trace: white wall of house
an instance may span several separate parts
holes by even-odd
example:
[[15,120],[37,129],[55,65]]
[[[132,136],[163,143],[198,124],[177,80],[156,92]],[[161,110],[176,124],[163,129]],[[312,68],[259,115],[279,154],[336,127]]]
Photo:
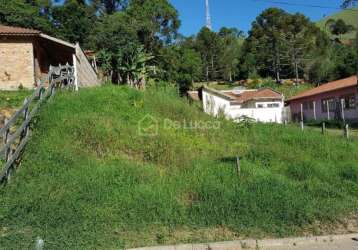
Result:
[[273,122],[278,123],[282,123],[283,121],[283,107],[273,108],[235,108],[235,106],[231,106],[231,107],[228,112],[229,114],[229,118],[236,120],[236,119],[240,120],[240,117],[246,116],[251,118],[258,122],[271,123]]
[[235,120],[240,120],[240,117],[246,116],[251,118],[258,122],[270,123],[272,122],[279,123],[283,123],[284,117],[284,105],[283,101],[255,101],[255,108],[245,108],[240,105],[232,105],[229,100],[207,92],[203,89],[203,107],[205,112],[216,117],[221,111],[227,118]]
[[221,112],[227,116],[231,115],[230,114],[229,111],[230,105],[230,101],[217,96],[212,94],[205,91],[203,91],[202,94],[203,103],[204,111],[209,114],[215,116],[216,116]]

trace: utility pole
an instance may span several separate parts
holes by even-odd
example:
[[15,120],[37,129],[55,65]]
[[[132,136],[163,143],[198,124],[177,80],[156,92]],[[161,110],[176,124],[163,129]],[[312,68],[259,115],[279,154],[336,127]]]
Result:
[[210,13],[209,0],[206,0],[206,27],[211,30],[212,30],[211,16]]

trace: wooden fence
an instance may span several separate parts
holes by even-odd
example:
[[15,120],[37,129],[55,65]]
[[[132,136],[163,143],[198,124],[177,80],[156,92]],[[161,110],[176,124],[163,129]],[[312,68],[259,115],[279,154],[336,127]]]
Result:
[[4,126],[0,130],[0,138],[3,142],[3,145],[0,144],[0,183],[7,182],[10,178],[11,174],[15,167],[24,148],[30,137],[30,124],[37,113],[41,105],[55,94],[56,88],[65,88],[63,87],[74,89],[74,68],[68,64],[64,66],[59,65],[58,67],[50,66],[49,75],[49,83],[47,89],[42,83],[37,87],[31,96],[25,98],[23,106],[15,112],[13,116],[6,120]]

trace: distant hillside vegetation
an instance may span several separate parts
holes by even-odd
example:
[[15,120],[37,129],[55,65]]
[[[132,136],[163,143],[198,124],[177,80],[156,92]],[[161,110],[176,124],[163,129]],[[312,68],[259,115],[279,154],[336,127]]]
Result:
[[[358,29],[358,8],[352,8],[354,9],[349,9],[343,10],[333,15],[325,17],[325,18],[317,22],[317,24],[321,29],[326,30],[327,30],[325,26],[326,22],[330,19],[336,19],[334,20],[342,19],[348,24],[352,25]],[[342,36],[342,39],[347,40],[354,39],[355,37],[356,31],[354,31],[352,32]],[[336,36],[331,36],[334,37]]]

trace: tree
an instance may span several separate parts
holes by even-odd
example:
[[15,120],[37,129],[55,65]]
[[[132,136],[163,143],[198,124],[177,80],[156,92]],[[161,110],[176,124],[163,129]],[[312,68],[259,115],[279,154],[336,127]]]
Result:
[[36,29],[43,31],[49,34],[53,34],[53,28],[52,24],[50,20],[50,15],[51,1],[41,0],[32,1],[14,0],[10,1],[6,0],[0,0],[0,23],[7,25]]
[[281,81],[281,73],[284,62],[283,50],[284,40],[283,36],[289,14],[280,9],[274,8],[269,8],[259,15],[253,23],[252,28],[249,32],[249,36],[246,42],[249,49],[247,50],[255,56],[255,61],[258,62],[257,68],[260,73],[266,75],[269,71],[273,72],[277,83]]
[[230,28],[222,27],[218,34],[220,38],[221,53],[219,55],[219,62],[221,74],[223,79],[232,82],[235,77],[238,66],[239,60],[238,58],[241,45],[243,40],[243,36],[244,36],[243,32],[238,30],[235,28],[228,29]]
[[286,30],[284,34],[285,37],[284,42],[286,45],[285,49],[287,53],[288,59],[293,67],[295,78],[297,84],[299,82],[299,78],[300,72],[303,72],[305,64],[309,61],[314,60],[322,51],[322,47],[318,48],[318,43],[323,41],[319,39],[324,39],[320,30],[315,24],[310,22],[308,18],[301,14],[297,13],[288,17],[287,23]]
[[155,55],[164,44],[168,44],[176,38],[177,32],[180,25],[180,21],[178,18],[178,11],[166,0],[131,0],[126,10],[126,12],[130,19],[128,21],[132,27],[133,25],[137,31],[139,41],[143,44],[146,51]]
[[342,35],[343,35],[352,31],[355,29],[354,26],[346,24],[342,19],[335,20],[333,19],[329,19],[328,21],[327,19],[326,25],[329,29],[331,33],[332,34],[338,36],[339,36],[340,40],[342,40]]
[[89,42],[88,37],[96,21],[96,16],[93,10],[83,2],[75,0],[66,0],[63,5],[57,6],[53,8],[52,14],[53,22],[56,28],[56,35],[61,38],[65,40],[69,41],[73,43],[79,42],[82,46],[87,47]]
[[121,10],[125,10],[128,4],[128,0],[91,0],[91,2],[92,6],[102,14],[113,14],[117,11]]
[[310,66],[315,65],[313,61],[327,53],[328,39],[326,35],[304,16],[300,14],[291,14],[287,13],[282,10],[274,8],[266,9],[261,15],[259,15],[256,19],[243,46],[243,56],[245,59],[243,65],[252,73],[258,72],[261,76],[271,76],[273,72],[276,82],[280,82],[282,73],[288,77],[294,76],[297,82],[300,76],[306,73]]
[[204,69],[206,82],[207,81],[216,79],[218,71],[219,71],[217,62],[220,52],[220,38],[217,34],[206,27],[203,27],[196,37],[196,50],[200,53]]
[[130,20],[128,15],[124,12],[118,12],[112,15],[106,15],[100,18],[97,24],[94,28],[89,39],[91,42],[91,47],[98,51],[100,51],[103,56],[102,61],[106,63],[105,66],[107,70],[106,74],[110,73],[109,77],[111,78],[112,82],[116,83],[123,82],[123,76],[121,76],[120,64],[123,56],[132,52],[133,48],[138,48],[140,45],[135,27],[131,26],[128,20]]
[[181,93],[185,93],[192,85],[193,82],[201,79],[202,73],[202,63],[200,54],[193,48],[191,43],[192,41],[190,37],[189,39],[182,42],[182,43],[173,45],[162,49],[161,53],[159,57],[161,63],[159,65],[162,70],[161,75],[161,79],[168,81],[175,82],[178,84]]

